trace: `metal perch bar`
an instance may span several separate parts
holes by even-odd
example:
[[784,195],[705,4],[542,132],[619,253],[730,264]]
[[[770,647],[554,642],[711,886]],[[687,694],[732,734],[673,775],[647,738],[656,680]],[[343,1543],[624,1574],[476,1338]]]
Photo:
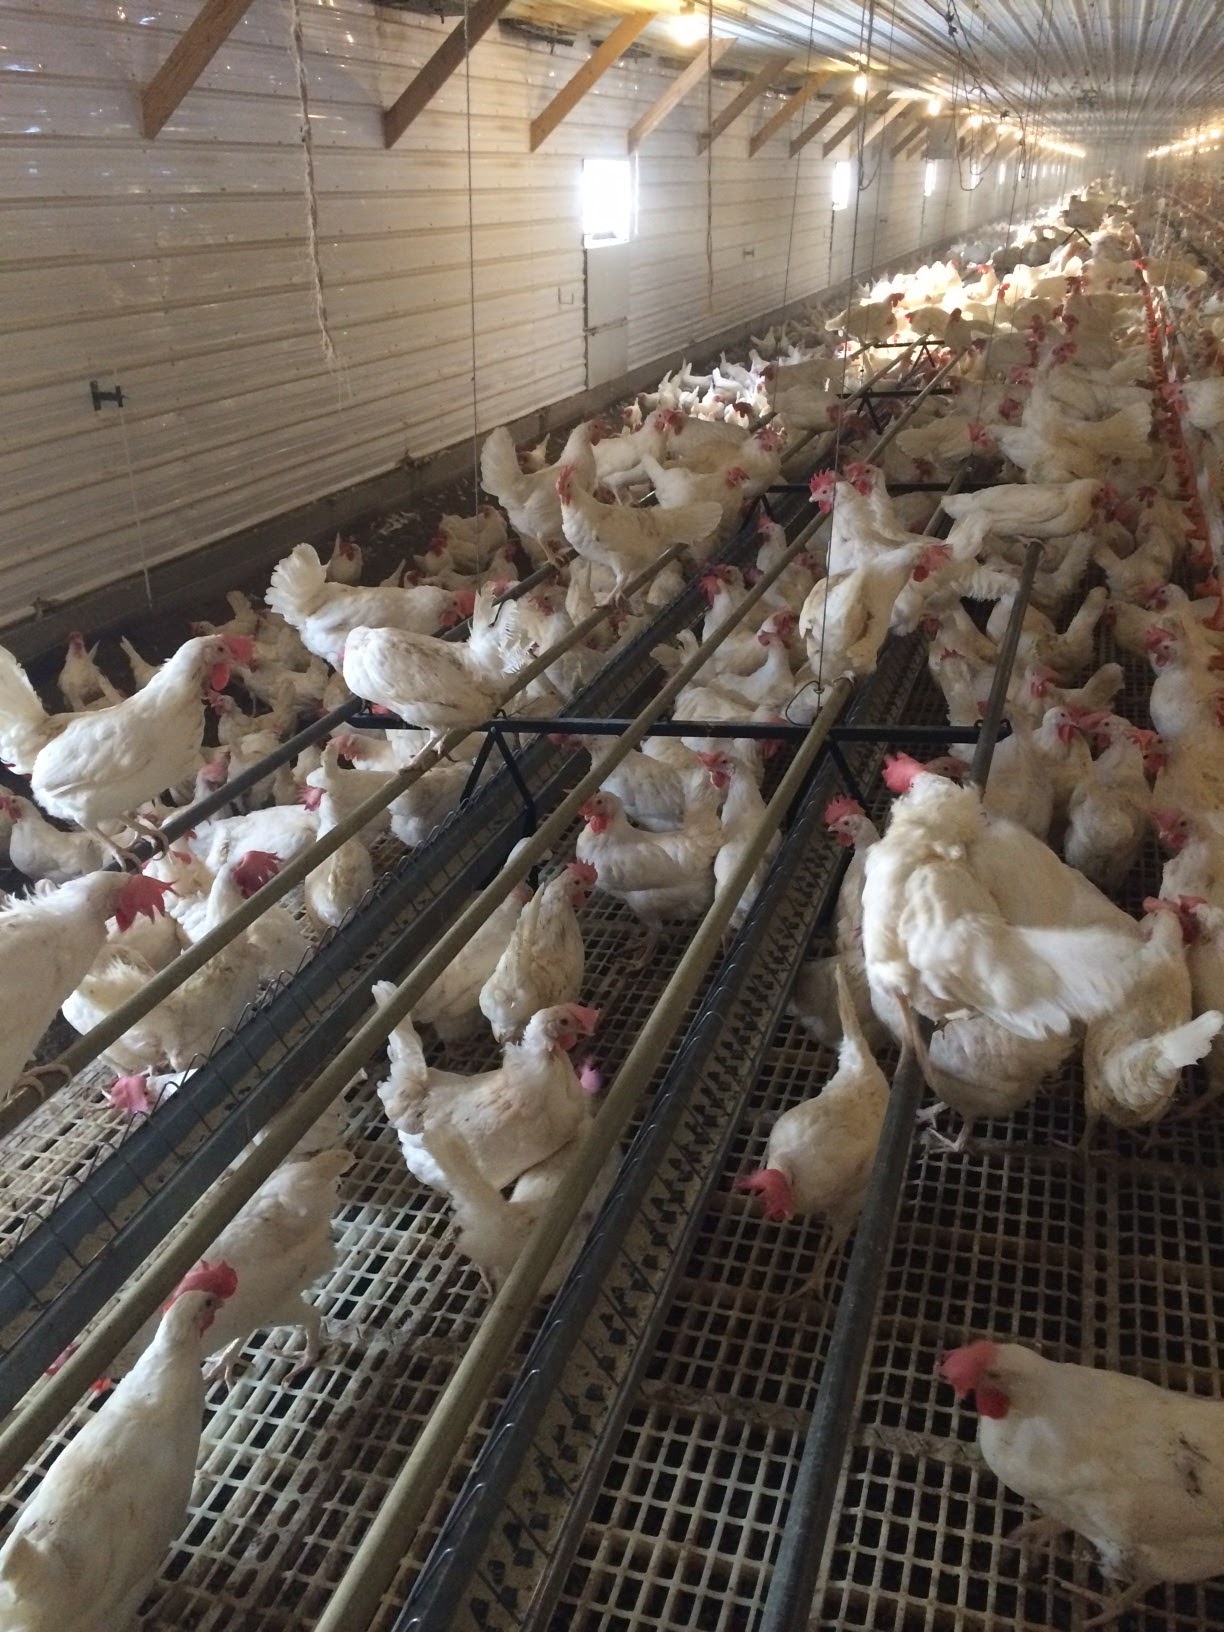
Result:
[[[803,1632],[808,1627],[844,1465],[857,1420],[858,1400],[901,1198],[917,1112],[925,1085],[921,1065],[908,1046],[897,1070],[837,1312],[761,1622],[761,1632]],[[1029,543],[972,765],[972,778],[978,787],[984,787],[998,734],[1023,619],[1041,551],[1040,542]],[[924,1044],[932,1028],[923,1023]]]

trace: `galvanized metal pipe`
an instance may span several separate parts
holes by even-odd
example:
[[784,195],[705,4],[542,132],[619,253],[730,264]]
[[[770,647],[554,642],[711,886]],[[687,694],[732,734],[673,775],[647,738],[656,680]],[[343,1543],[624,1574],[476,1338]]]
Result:
[[[912,1049],[907,1048],[895,1073],[881,1135],[854,1238],[854,1243],[787,1516],[758,1632],[807,1632],[843,1469],[857,1421],[860,1387],[873,1335],[876,1310],[887,1267],[907,1169],[916,1115],[925,1085],[921,1067]],[[978,787],[985,785],[1007,695],[1007,687],[1041,547],[1036,541],[1026,551],[1025,568],[1011,612],[972,767]],[[925,1045],[933,1029],[924,1019],[920,1024]]]
[[[301,752],[353,718],[363,707],[361,699],[350,696],[346,701],[307,726],[206,798],[176,812],[160,826],[161,837],[171,842],[204,821],[233,804],[238,797],[256,786],[275,770],[295,759]],[[496,606],[517,599],[556,574],[557,567],[547,563],[520,582],[513,585],[495,601]],[[452,640],[462,638],[469,625],[466,621],[438,637]]]
[[[278,873],[231,915],[155,975],[141,990],[50,1062],[66,1073],[64,1081],[49,1091],[58,1093],[86,1066],[310,874],[325,859],[358,834],[390,804],[472,734],[471,728],[456,728],[417,758],[412,766],[390,776],[378,790]],[[561,656],[606,619],[612,609],[609,605],[597,608],[515,676],[513,683],[500,695],[503,705],[525,689]],[[39,1084],[13,1090],[0,1105],[0,1140],[7,1136],[44,1105],[49,1093]],[[633,595],[680,555],[682,546],[673,546],[626,585],[625,595]]]
[[[0,1436],[0,1486],[13,1477],[113,1357],[157,1308],[179,1278],[200,1258],[220,1232],[417,1003],[509,893],[564,834],[582,804],[624,758],[758,602],[802,546],[797,540],[745,597],[736,610],[681,667],[611,749],[590,771],[399,985],[390,1001],[370,1017],[311,1085],[269,1123],[264,1137],[203,1199],[182,1230],[40,1390],[13,1413]],[[363,826],[371,800],[349,819]],[[449,734],[461,740],[468,733],[462,730]]]
[[503,1370],[546,1277],[602,1167],[618,1143],[709,966],[721,948],[723,934],[742,893],[752,879],[769,842],[812,767],[832,725],[850,696],[850,682],[838,680],[768,805],[753,838],[722,893],[707,912],[616,1077],[592,1129],[450,1379],[315,1628],[315,1632],[366,1632],[419,1526],[444,1483],[487,1394]]

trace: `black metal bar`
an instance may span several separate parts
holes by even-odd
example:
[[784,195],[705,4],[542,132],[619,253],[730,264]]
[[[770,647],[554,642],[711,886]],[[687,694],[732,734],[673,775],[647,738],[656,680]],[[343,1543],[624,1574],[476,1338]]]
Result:
[[[830,739],[837,742],[930,745],[977,743],[980,729],[975,726],[849,724],[832,727]],[[808,727],[778,722],[670,719],[653,722],[643,736],[681,737],[688,736],[720,738],[801,741]],[[564,734],[576,736],[620,736],[632,722],[627,717],[591,718],[561,715],[547,718],[509,717],[503,722],[487,721],[472,730],[490,733],[499,726],[521,735]],[[384,716],[370,716],[380,724],[387,724]],[[401,722],[391,722],[391,728],[408,728]]]
[[1043,547],[1038,539],[1028,544],[1012,612],[998,653],[992,685],[971,766],[969,780],[980,789],[985,788],[1007,701],[1007,695],[1023,625],[1023,615],[1029,601]]
[[830,740],[828,745],[829,755],[836,767],[849,793],[865,811],[867,807],[867,801],[850,765],[840,746],[837,742]]
[[[0,1264],[0,1329],[38,1304],[89,1235],[118,1216],[126,1219],[100,1253],[43,1306],[0,1363],[0,1418],[15,1406],[53,1360],[134,1273],[203,1192],[247,1146],[254,1135],[314,1073],[368,1009],[369,984],[382,972],[397,979],[434,944],[480,880],[501,866],[514,842],[515,807],[508,804],[506,787],[495,777],[471,801],[463,819],[452,818],[390,878],[379,894],[309,962],[286,990],[257,1012],[193,1074],[189,1091],[174,1096],[91,1172]],[[650,625],[617,651],[573,701],[585,710],[607,695],[635,711],[657,690],[657,676],[646,660],[651,647],[693,621],[701,606],[696,586],[688,583]],[[286,1052],[284,1037],[301,1026],[303,1004],[325,1001],[407,902],[422,902],[419,914],[378,958]],[[534,796],[541,808],[556,802],[577,778],[568,774],[571,755]],[[267,1055],[274,1061],[236,1105],[234,1082],[250,1077],[252,1062]],[[529,775],[548,763],[552,749],[535,742],[519,764]],[[747,525],[717,559],[743,560],[753,541]],[[479,846],[440,889],[436,879],[474,841]],[[166,1177],[161,1170],[185,1148],[191,1150]],[[373,715],[373,724],[384,727],[388,718]]]
[[[777,906],[791,884],[797,860],[820,833],[823,798],[812,797],[821,784],[814,782],[758,897],[651,1105],[580,1255],[555,1298],[507,1400],[393,1626],[393,1632],[427,1632],[452,1625],[473,1561],[478,1558],[569,1359],[654,1175],[673,1138],[695,1080],[709,1056],[729,1006],[734,1001],[770,929]],[[733,1112],[702,1193],[707,1196],[717,1183],[741,1118]],[[693,1208],[682,1249],[674,1253],[669,1284],[682,1274],[691,1240],[703,1223],[704,1205]],[[842,870],[836,867],[810,912],[812,925],[834,904]],[[776,1008],[779,1015],[795,971],[787,971]],[[748,1099],[755,1073],[744,1075],[742,1100]],[[869,705],[869,687],[854,702],[855,712]],[[650,1343],[641,1343],[638,1370],[649,1359]],[[773,1025],[763,1029],[767,1042]]]
[[339,726],[351,722],[361,712],[363,705],[360,699],[352,697],[301,730],[244,772],[230,780],[213,794],[177,813],[162,825],[160,830],[166,841],[172,841],[231,804],[281,766],[295,759],[304,749],[332,732]]
[[[758,1632],[807,1632],[844,1464],[857,1423],[859,1393],[873,1334],[876,1308],[887,1267],[909,1159],[915,1119],[925,1086],[921,1067],[911,1047],[906,1050],[896,1072],[827,1353],[763,1613]],[[1030,545],[998,661],[987,712],[981,724],[973,765],[975,778],[986,775],[998,733],[1019,636],[1040,550],[1037,542]],[[929,1022],[919,1019],[924,1045],[930,1034]]]
[[511,780],[522,801],[524,809],[524,837],[534,833],[538,824],[536,805],[529,786],[523,777],[515,755],[506,743],[503,726],[495,723],[490,734],[505,765]]

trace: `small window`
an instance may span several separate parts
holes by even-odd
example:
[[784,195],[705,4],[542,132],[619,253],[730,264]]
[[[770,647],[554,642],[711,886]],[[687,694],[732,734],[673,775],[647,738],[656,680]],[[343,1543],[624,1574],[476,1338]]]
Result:
[[925,166],[923,196],[927,198],[932,197],[936,189],[938,172],[938,165],[936,161],[928,161]]
[[848,161],[836,161],[833,169],[831,193],[831,206],[834,211],[843,210],[849,206],[852,186],[852,163]]
[[997,181],[997,186],[1002,187],[1006,183],[1007,167],[1005,163],[1001,163],[998,168]]
[[584,248],[628,242],[632,234],[634,195],[634,179],[632,162],[628,159],[586,159],[583,163],[581,183],[581,207]]
[[983,167],[980,161],[975,160],[971,162],[970,169],[970,176],[972,184],[976,187],[982,178],[983,172]]

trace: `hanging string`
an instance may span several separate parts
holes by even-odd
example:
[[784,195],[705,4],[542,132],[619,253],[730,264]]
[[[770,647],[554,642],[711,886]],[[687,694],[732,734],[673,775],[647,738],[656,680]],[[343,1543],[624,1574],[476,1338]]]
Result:
[[[475,287],[476,250],[475,245],[471,75],[470,0],[464,0],[465,148],[466,165],[469,272],[469,318],[470,340],[473,491],[472,496],[472,513],[474,520],[478,515],[480,491],[479,478],[479,409],[478,388],[477,307]],[[477,587],[483,587],[483,553],[478,548]]]
[[119,405],[119,421],[134,522],[136,530],[139,561],[143,580],[147,604],[150,610],[154,610],[154,603],[138,494],[126,422],[126,407]]
[[[712,315],[714,310],[714,289],[715,285],[714,266],[713,216],[714,198],[713,173],[714,141],[708,140],[706,146],[706,260],[707,282],[707,313]],[[714,65],[713,50],[714,36],[713,29],[714,17],[713,0],[707,0],[707,70],[705,78],[706,88],[706,130],[711,131],[713,123],[713,71]]]
[[301,0],[290,0],[290,38],[298,89],[299,109],[299,139],[302,147],[307,217],[307,248],[316,316],[325,359],[329,368],[342,378],[344,373],[331,336],[324,288],[319,243],[317,197],[307,75],[305,61]]
[[[784,272],[784,280],[781,306],[784,312],[789,300],[789,283],[797,215],[797,204],[800,180],[803,164],[802,150],[796,161]],[[811,0],[804,78],[804,84],[810,79],[814,41],[814,25],[816,0]],[[830,255],[832,238],[830,234]]]

